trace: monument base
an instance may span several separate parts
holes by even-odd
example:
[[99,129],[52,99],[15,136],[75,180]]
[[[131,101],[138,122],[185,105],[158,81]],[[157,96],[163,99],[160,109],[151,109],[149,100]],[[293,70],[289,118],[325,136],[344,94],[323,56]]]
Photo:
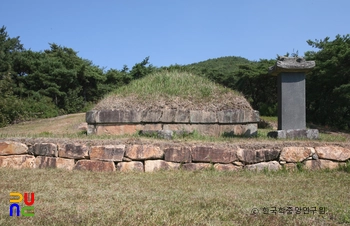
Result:
[[292,129],[288,130],[281,130],[273,131],[269,132],[267,136],[272,138],[283,139],[293,139],[297,138],[306,139],[318,139],[319,137],[319,131],[316,129]]

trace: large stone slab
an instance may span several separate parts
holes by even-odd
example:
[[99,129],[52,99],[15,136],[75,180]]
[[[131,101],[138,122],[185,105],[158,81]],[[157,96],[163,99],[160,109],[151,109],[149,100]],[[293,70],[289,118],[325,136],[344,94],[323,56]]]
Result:
[[116,170],[114,162],[101,161],[97,160],[79,160],[76,164],[73,169],[76,170],[83,170],[94,171],[107,172],[111,172]]
[[208,169],[212,167],[212,164],[208,163],[186,163],[181,166],[181,169],[188,171],[194,171]]
[[270,161],[274,160],[278,160],[279,154],[280,154],[280,150],[272,149],[261,149],[257,150],[245,149],[239,149],[237,152],[237,156],[240,161],[245,163],[248,164]]
[[58,156],[63,158],[80,159],[84,159],[89,158],[89,147],[85,145],[79,144],[65,144],[63,145],[59,145]]
[[117,170],[123,172],[144,172],[144,166],[142,162],[138,161],[132,161],[130,162],[121,162],[117,164]]
[[164,155],[164,151],[162,151],[159,147],[151,145],[133,145],[127,149],[125,153],[125,156],[133,160],[142,160],[159,159],[163,159]]
[[246,165],[244,169],[251,170],[261,171],[265,169],[272,171],[276,171],[280,169],[281,169],[281,165],[276,161],[271,161],[269,162],[263,162],[255,164],[250,165]]
[[220,163],[231,163],[237,160],[236,151],[237,150],[231,149],[217,148],[213,147],[203,146],[197,146],[193,148],[192,149],[192,161],[195,162],[199,162]]
[[46,156],[57,157],[58,155],[57,145],[52,143],[35,143],[33,147],[33,151],[35,156]]
[[190,110],[190,123],[216,123],[218,122],[216,112],[200,111]]
[[227,110],[219,111],[217,113],[217,119],[219,123],[227,124],[236,123],[258,123],[260,120],[259,112],[251,110],[252,111],[242,110],[237,110],[229,109],[231,110]]
[[24,144],[18,142],[8,141],[3,141],[1,142],[0,143],[0,156],[3,155],[14,155],[27,154],[28,152],[28,147]]
[[143,129],[143,126],[140,124],[125,124],[121,125],[103,124],[99,124],[95,126],[92,132],[92,133],[96,133],[98,135],[104,135],[102,134],[111,135],[120,135],[129,134],[129,135],[137,133],[138,131]]
[[171,123],[175,122],[176,109],[164,109],[162,115],[160,119],[161,122],[167,123]]
[[280,161],[285,161],[289,163],[294,163],[301,162],[305,160],[311,156],[315,153],[315,149],[310,147],[284,147],[281,152],[280,159]]
[[170,170],[179,169],[180,165],[180,163],[167,162],[163,160],[146,160],[145,163],[145,172],[152,172],[162,170]]
[[312,170],[325,169],[336,169],[341,165],[345,164],[346,163],[334,162],[336,161],[326,160],[321,159],[319,160],[309,160],[305,162],[305,168],[308,169]]
[[190,111],[188,110],[177,110],[175,116],[175,122],[178,123],[189,123],[190,121]]
[[320,159],[326,159],[338,161],[346,161],[350,159],[350,149],[345,148],[337,146],[326,146],[322,147],[316,147],[315,149],[317,154]]
[[55,168],[62,169],[71,170],[74,168],[75,164],[74,159],[68,159],[55,157],[39,156],[35,158],[35,168]]
[[272,138],[283,139],[294,139],[298,138],[299,139],[318,139],[319,135],[319,131],[316,129],[291,129],[287,130],[281,130],[273,131],[269,132],[267,136]]
[[124,159],[123,158],[125,151],[125,145],[104,145],[102,146],[92,146],[91,149],[90,155],[90,159],[95,160],[111,161],[116,162],[120,162]]
[[218,164],[220,163],[216,164],[215,163],[214,167],[216,170],[221,171],[236,171],[241,169],[243,168],[232,164]]
[[11,155],[9,156],[0,156],[0,167],[4,167],[17,169],[28,168],[35,168],[35,157],[31,155]]
[[141,121],[143,123],[148,123],[152,122],[153,123],[160,122],[161,120],[161,119],[163,112],[160,110],[151,110],[149,111],[144,111],[142,112]]
[[89,112],[86,114],[86,118],[87,122],[91,124],[100,123],[136,123],[141,121],[141,112],[133,110],[105,110],[101,111],[93,111]]
[[164,159],[165,161],[183,163],[187,163],[191,162],[191,149],[188,147],[169,147],[164,150]]

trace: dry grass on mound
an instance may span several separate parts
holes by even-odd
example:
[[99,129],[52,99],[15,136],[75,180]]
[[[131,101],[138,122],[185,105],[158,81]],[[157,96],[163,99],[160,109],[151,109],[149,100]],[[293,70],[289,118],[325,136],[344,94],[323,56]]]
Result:
[[241,109],[252,110],[248,101],[239,93],[214,83],[205,78],[188,73],[172,72],[164,72],[160,73],[155,73],[138,80],[136,80],[125,86],[121,87],[98,103],[93,110],[110,110],[114,109],[123,110],[131,109],[140,110],[151,110],[166,109],[197,110],[214,111],[230,109]]

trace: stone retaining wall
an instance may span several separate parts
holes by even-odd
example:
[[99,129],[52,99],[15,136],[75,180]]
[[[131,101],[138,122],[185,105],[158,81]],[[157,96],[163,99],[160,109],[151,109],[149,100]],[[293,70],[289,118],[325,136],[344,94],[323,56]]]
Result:
[[116,110],[90,111],[86,113],[86,121],[88,124],[88,134],[111,134],[115,135],[132,134],[141,131],[157,131],[168,130],[176,132],[174,133],[185,132],[189,133],[196,131],[204,135],[220,136],[225,133],[237,135],[254,136],[257,132],[257,124],[260,119],[258,111],[238,110],[226,110],[213,112],[189,110],[164,109],[162,110],[139,111],[133,110]]
[[9,140],[0,141],[0,167],[21,168],[56,168],[70,170],[113,171],[120,171],[125,172],[130,171],[147,172],[151,172],[159,170],[173,170],[177,169],[190,170],[199,170],[212,167],[220,171],[232,171],[244,169],[261,171],[265,168],[272,170],[278,170],[283,166],[288,169],[296,169],[297,163],[302,162],[307,169],[322,169],[326,168],[333,169],[350,160],[350,147],[333,144],[301,145],[290,146],[270,145],[264,148],[256,148],[245,145],[199,145],[195,144],[185,145],[176,143],[154,144],[136,144],[128,142],[117,144],[66,143],[42,142],[21,142]]

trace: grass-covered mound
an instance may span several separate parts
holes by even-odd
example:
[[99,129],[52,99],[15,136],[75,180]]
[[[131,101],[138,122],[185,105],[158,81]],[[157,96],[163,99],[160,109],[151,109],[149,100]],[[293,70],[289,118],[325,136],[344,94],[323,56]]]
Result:
[[107,96],[95,106],[94,110],[110,110],[114,109],[125,110],[129,109],[140,110],[173,109],[199,110],[214,111],[230,109],[245,109],[250,110],[252,109],[248,101],[239,93],[214,83],[206,78],[195,75],[185,72],[157,72],[141,79],[132,81],[130,84],[119,88]]

